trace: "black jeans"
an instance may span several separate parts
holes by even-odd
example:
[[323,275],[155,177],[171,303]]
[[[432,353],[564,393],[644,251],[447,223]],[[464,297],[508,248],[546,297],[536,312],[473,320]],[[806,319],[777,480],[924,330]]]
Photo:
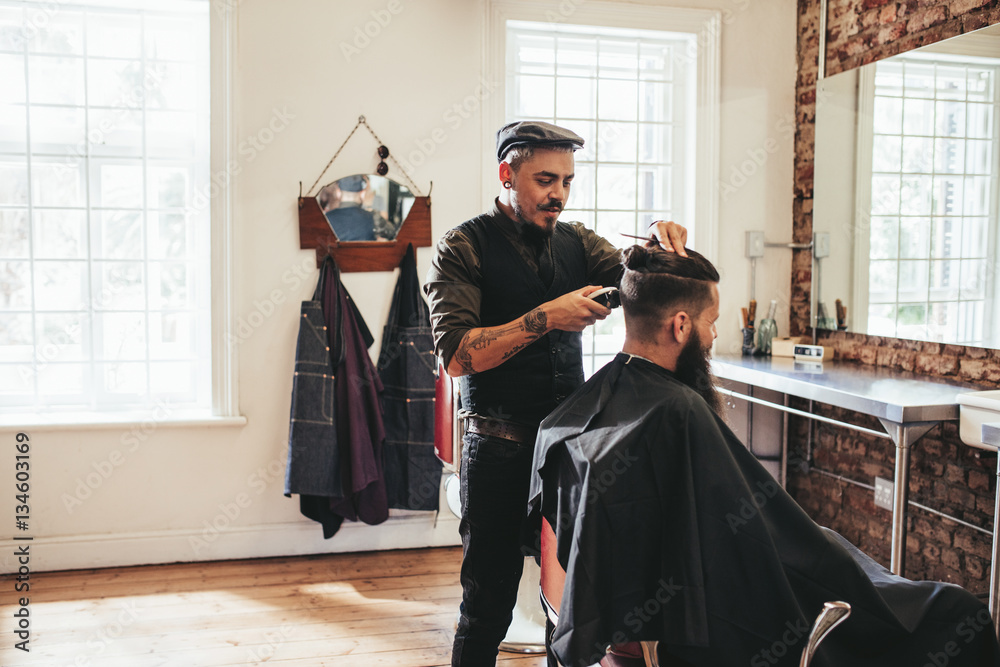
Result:
[[511,621],[524,560],[521,548],[522,525],[525,521],[533,454],[534,441],[522,443],[471,433],[464,435],[460,474],[462,510],[460,526],[464,552],[461,573],[463,589],[462,609],[453,647],[452,667],[493,667],[502,641]]

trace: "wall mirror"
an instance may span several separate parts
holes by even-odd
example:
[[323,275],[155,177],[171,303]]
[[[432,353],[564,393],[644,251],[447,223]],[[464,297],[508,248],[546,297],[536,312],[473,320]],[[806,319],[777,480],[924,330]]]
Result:
[[316,199],[339,242],[364,241],[393,241],[414,202],[414,196],[408,188],[384,176],[361,174],[354,174],[338,179],[321,188]]
[[819,329],[839,329],[874,335],[994,348],[1000,347],[1000,271],[998,265],[998,220],[1000,151],[1000,24],[825,78],[817,85],[813,215],[814,249],[811,323]]
[[315,248],[318,264],[327,255],[333,256],[341,271],[390,271],[398,266],[410,244],[416,248],[430,246],[431,240],[430,196],[416,196],[412,190],[384,176],[369,174],[352,174],[338,179],[321,188],[316,196],[300,196],[298,200],[300,248]]

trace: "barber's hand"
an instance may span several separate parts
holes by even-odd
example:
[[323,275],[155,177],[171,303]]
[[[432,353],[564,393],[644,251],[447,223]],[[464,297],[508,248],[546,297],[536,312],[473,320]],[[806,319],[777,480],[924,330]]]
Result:
[[[652,233],[659,241],[659,245],[664,248],[667,252],[676,252],[683,257],[688,257],[685,249],[688,233],[686,228],[672,221],[656,221],[652,226]],[[651,240],[647,245],[655,248],[655,243]]]
[[548,329],[577,332],[582,330],[600,320],[604,319],[613,311],[587,296],[593,292],[602,288],[598,286],[587,286],[568,293],[541,306],[546,315],[546,322]]

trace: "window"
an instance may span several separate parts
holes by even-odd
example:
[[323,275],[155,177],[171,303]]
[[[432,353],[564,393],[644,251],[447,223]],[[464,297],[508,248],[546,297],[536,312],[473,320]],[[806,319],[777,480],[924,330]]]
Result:
[[164,403],[181,408],[212,407],[210,286],[209,133],[209,4],[206,0],[17,2],[0,0],[0,187],[0,412],[111,412],[149,409]]
[[[541,119],[572,129],[585,139],[585,148],[576,153],[576,173],[568,203],[561,219],[580,221],[621,248],[636,242],[620,234],[643,235],[654,220],[695,221],[697,62],[696,34],[595,26],[557,24],[510,20],[506,24],[506,120]],[[620,311],[584,331],[584,366],[588,376],[620,351],[624,338],[624,321]],[[699,230],[689,222],[689,244],[694,243]]]
[[871,137],[859,137],[859,146],[871,146],[870,162],[863,154],[860,159],[871,165],[870,178],[859,184],[859,197],[870,198],[871,227],[868,242],[867,330],[869,334],[964,344],[984,344],[990,330],[996,278],[990,257],[994,257],[997,197],[991,182],[997,167],[997,62],[980,58],[963,60],[940,56],[897,58],[876,64],[874,74],[861,77],[861,95],[870,98],[872,123],[859,123],[859,131]]

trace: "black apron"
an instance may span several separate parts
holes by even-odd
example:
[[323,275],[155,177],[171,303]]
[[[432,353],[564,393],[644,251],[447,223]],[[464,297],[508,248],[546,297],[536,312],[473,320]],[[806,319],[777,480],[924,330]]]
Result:
[[378,371],[383,384],[382,405],[386,438],[383,451],[389,508],[436,511],[439,507],[439,491],[442,465],[434,450],[434,420],[436,365],[428,308],[421,296],[414,251],[411,244],[402,262],[387,322],[383,331]]

